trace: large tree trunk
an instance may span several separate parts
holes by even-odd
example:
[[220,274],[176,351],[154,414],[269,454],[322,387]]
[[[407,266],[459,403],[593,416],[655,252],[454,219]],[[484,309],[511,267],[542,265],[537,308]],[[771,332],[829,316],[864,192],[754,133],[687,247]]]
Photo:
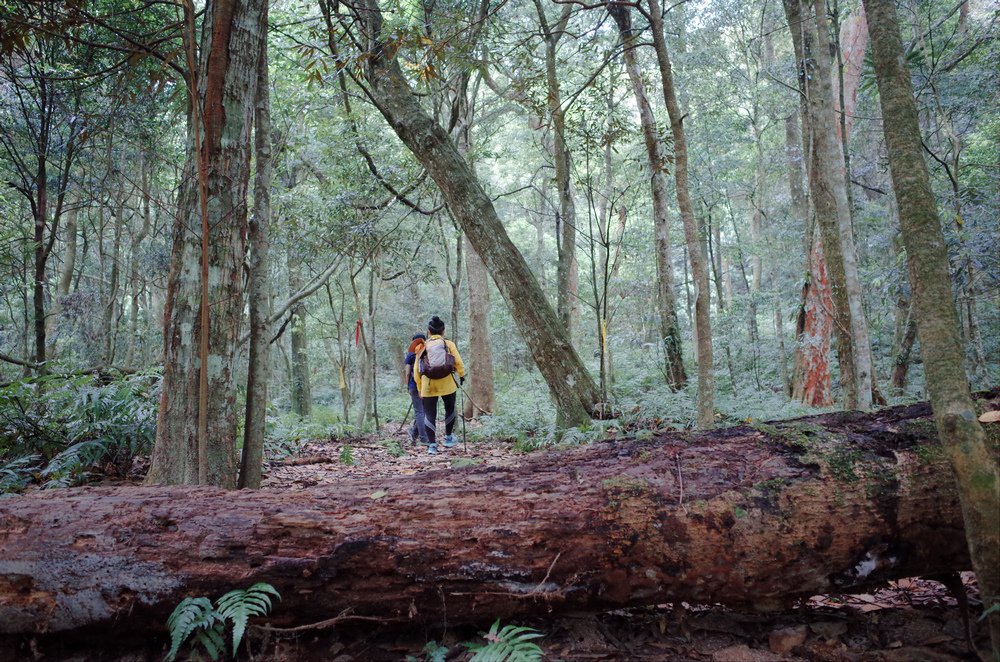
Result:
[[[786,153],[788,157],[790,188],[793,211],[803,230],[806,268],[796,331],[797,344],[794,356],[791,397],[808,405],[822,407],[832,404],[829,352],[833,328],[832,313],[832,295],[823,254],[810,213],[811,204],[802,180],[809,181],[809,157],[812,153],[812,136],[806,97],[800,94],[798,118],[793,115],[786,119]],[[799,0],[784,0],[783,5],[793,44],[799,88],[804,92],[807,88],[805,77],[805,56],[812,51],[813,37],[802,17],[802,7]]]
[[697,434],[670,432],[650,441],[627,439],[533,457],[519,467],[436,471],[394,480],[355,481],[304,490],[243,492],[238,500],[215,488],[86,488],[59,490],[0,501],[0,632],[58,632],[96,625],[134,631],[161,629],[169,611],[186,595],[217,595],[232,588],[266,580],[282,593],[273,617],[283,623],[316,622],[348,610],[390,621],[466,622],[567,610],[592,609],[681,601],[776,609],[799,597],[858,588],[892,578],[969,568],[954,480],[936,442],[928,405],[920,404],[869,414],[845,413]]
[[695,217],[688,187],[688,164],[685,132],[683,124],[684,117],[679,106],[673,80],[673,75],[665,40],[661,8],[658,0],[649,0],[649,12],[653,41],[660,73],[665,103],[668,112],[673,140],[675,186],[694,283],[695,332],[697,347],[698,371],[697,424],[700,429],[708,429],[714,426],[714,371],[710,311],[710,296],[708,270],[698,223]]
[[[250,132],[256,86],[259,45],[265,34],[261,21],[264,0],[211,0],[205,7],[197,92],[202,111],[197,114],[189,140],[187,161],[175,221],[164,327],[164,375],[156,438],[148,479],[150,483],[188,484],[200,483],[235,487],[237,475],[234,363],[243,309],[243,274],[250,153]],[[211,312],[206,339],[199,307],[208,304]],[[209,219],[199,212],[199,180],[205,179],[202,206]],[[206,279],[201,272],[206,258],[211,276]],[[208,238],[202,235],[205,221],[210,229]],[[195,168],[200,150],[203,168]],[[203,139],[200,145],[194,142],[198,132]]]
[[686,386],[687,378],[683,362],[681,341],[673,285],[672,264],[670,258],[669,214],[668,191],[665,173],[667,168],[652,108],[647,95],[636,51],[638,40],[632,29],[630,8],[621,4],[609,3],[608,10],[618,25],[624,45],[623,56],[638,110],[650,171],[650,179],[657,276],[657,306],[660,322],[660,341],[663,347],[664,373],[667,383],[673,389],[678,390]]
[[520,253],[511,241],[489,197],[442,127],[436,124],[421,107],[408,85],[395,58],[390,56],[379,37],[382,29],[381,13],[373,0],[363,0],[356,9],[367,34],[368,55],[365,72],[376,105],[400,138],[432,176],[453,214],[484,263],[511,309],[523,338],[548,386],[556,405],[559,423],[566,426],[586,425],[598,399],[596,385],[571,344],[568,334],[549,304]]
[[838,358],[844,395],[844,406],[848,409],[869,409],[872,402],[871,385],[872,377],[867,325],[861,303],[854,242],[846,191],[843,156],[837,137],[833,95],[829,29],[826,17],[825,0],[817,0],[813,2],[815,46],[811,53],[805,52],[806,74],[799,79],[805,80],[812,144],[810,187],[826,265],[832,287]]
[[[974,404],[970,396],[952,291],[947,249],[922,149],[917,110],[902,45],[895,5],[892,0],[866,0],[874,61],[890,167],[911,277],[914,310],[929,395],[933,404],[938,432],[957,479],[972,561],[978,575],[986,608],[1000,603],[1000,467],[995,454],[987,447],[984,431],[977,420]],[[989,617],[994,659],[1000,658],[1000,613],[995,612]]]

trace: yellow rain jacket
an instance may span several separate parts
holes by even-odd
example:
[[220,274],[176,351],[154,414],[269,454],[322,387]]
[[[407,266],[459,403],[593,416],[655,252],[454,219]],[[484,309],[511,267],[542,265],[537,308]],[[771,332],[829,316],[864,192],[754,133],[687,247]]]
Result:
[[[415,379],[421,397],[443,396],[455,393],[458,389],[455,377],[462,378],[466,375],[463,361],[455,345],[452,341],[445,339],[446,346],[455,359],[455,372],[443,378],[433,379],[422,374],[420,370],[420,360],[424,350],[423,346],[416,356],[414,363]],[[443,338],[438,334],[430,335],[426,342]]]

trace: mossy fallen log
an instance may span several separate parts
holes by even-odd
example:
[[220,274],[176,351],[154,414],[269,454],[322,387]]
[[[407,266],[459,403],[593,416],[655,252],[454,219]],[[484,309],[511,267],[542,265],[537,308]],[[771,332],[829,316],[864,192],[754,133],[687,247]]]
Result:
[[698,433],[664,432],[648,440],[622,439],[566,451],[528,456],[520,466],[442,470],[386,481],[364,480],[302,490],[227,491],[195,487],[85,488],[53,491],[0,500],[0,633],[54,632],[88,628],[161,629],[170,610],[186,595],[213,596],[260,581],[272,583],[283,596],[273,612],[274,623],[289,625],[314,622],[345,613],[394,621],[457,623],[574,610],[681,601],[771,609],[811,594],[848,591],[902,576],[935,574],[970,568],[953,478],[937,443],[928,405],[919,404],[867,414],[843,413]]

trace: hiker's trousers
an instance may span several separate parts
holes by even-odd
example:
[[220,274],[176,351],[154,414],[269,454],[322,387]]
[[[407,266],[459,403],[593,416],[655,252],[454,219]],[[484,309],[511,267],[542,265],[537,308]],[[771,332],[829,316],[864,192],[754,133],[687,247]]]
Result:
[[418,389],[414,386],[409,389],[410,396],[414,414],[413,423],[410,428],[410,434],[411,438],[415,439],[419,437],[422,442],[428,443],[427,436],[425,428],[423,400],[420,395]]
[[424,412],[425,430],[429,444],[435,444],[436,428],[437,402],[439,397],[443,401],[445,408],[445,430],[446,434],[450,435],[454,428],[456,420],[456,411],[455,406],[457,393],[452,393],[447,395],[426,397],[422,398],[422,403]]

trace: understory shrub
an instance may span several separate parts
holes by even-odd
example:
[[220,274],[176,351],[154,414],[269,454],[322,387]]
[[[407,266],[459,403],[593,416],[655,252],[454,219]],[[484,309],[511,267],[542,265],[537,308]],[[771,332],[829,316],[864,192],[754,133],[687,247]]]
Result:
[[16,381],[0,388],[0,493],[20,491],[33,482],[39,482],[43,488],[62,487],[86,483],[94,471],[119,477],[127,475],[136,456],[150,453],[154,438],[159,396],[160,375],[157,371],[132,374],[108,373],[64,375],[45,375]]

